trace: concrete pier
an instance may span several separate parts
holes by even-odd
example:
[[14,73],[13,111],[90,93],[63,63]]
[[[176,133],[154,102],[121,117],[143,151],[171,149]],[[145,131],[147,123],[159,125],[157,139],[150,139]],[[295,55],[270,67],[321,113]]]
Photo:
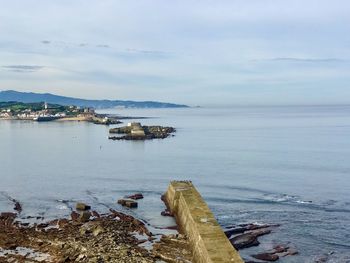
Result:
[[193,253],[193,262],[198,263],[244,263],[239,254],[233,247],[222,230],[211,211],[191,182],[185,181],[172,181],[169,186],[167,191],[165,194],[165,201],[170,211],[174,214],[181,233],[185,234],[188,236]]

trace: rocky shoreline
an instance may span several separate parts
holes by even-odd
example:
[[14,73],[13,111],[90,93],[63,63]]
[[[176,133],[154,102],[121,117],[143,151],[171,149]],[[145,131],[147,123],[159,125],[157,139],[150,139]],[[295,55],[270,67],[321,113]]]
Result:
[[[251,223],[249,224],[244,224],[229,226],[224,229],[226,235],[235,249],[239,251],[248,248],[260,245],[259,237],[270,234],[275,228],[279,227],[279,224],[261,224]],[[251,254],[249,258],[245,258],[246,263],[273,262],[285,257],[289,256],[293,256],[298,254],[298,252],[294,246],[290,244],[281,244],[277,243],[271,247],[271,249],[257,253]]]
[[[0,213],[0,262],[49,262],[59,263],[68,262],[89,262],[93,263],[122,262],[140,262],[144,263],[153,262],[188,263],[192,262],[192,253],[187,236],[180,234],[167,235],[156,233],[152,233],[144,222],[131,216],[111,208],[104,213],[99,213],[90,206],[84,203],[76,203],[75,210],[71,212],[70,218],[61,218],[45,222],[43,217],[37,217],[37,221],[31,224],[21,221],[22,206],[19,201],[7,195],[7,197],[13,204],[14,212],[6,212]],[[280,225],[260,224],[251,223],[227,226],[223,230],[233,246],[240,251],[260,244],[259,237],[269,234]],[[277,243],[270,249],[265,249],[259,253],[243,257],[246,263],[268,262],[276,261],[282,258],[299,254],[292,244],[281,244]],[[143,193],[135,193],[119,199],[117,203],[130,209],[137,208],[138,200],[144,198]],[[166,209],[161,212],[161,216],[175,216]],[[178,230],[174,227],[168,227],[167,229]]]
[[[161,262],[191,263],[192,254],[186,236],[178,234],[165,235],[152,233],[147,227],[145,223],[129,215],[110,209],[106,213],[100,214],[84,203],[77,203],[75,211],[71,212],[70,219],[62,218],[44,222],[40,216],[36,223],[30,224],[19,220],[22,209],[21,205],[16,199],[10,199],[14,204],[14,212],[0,212],[0,262],[17,262],[21,263],[28,262],[50,262],[54,263],[73,262],[105,263],[110,262],[138,262],[142,263]],[[141,198],[139,194],[129,196],[130,200]]]
[[[75,210],[71,212],[70,218],[58,218],[54,220],[47,221],[41,216],[22,217],[22,204],[16,199],[6,195],[9,201],[13,203],[13,212],[0,212],[0,262],[14,262],[25,263],[46,262],[50,263],[79,262],[103,263],[112,262],[136,262],[146,263],[151,262],[188,263],[192,262],[192,253],[188,239],[185,235],[176,233],[164,235],[164,230],[161,235],[157,229],[150,230],[147,223],[129,215],[110,208],[103,213],[98,213],[92,206],[82,203],[75,203]],[[267,242],[259,238],[277,231],[279,224],[268,224],[248,223],[246,224],[229,225],[223,226],[223,230],[233,247],[237,249],[246,263],[256,263],[282,261],[298,254],[297,247],[289,242],[283,243],[277,241]],[[144,198],[143,193],[135,193],[119,199],[117,203],[130,209],[134,209],[138,206],[128,205],[128,202],[137,204],[138,200]],[[326,262],[332,254],[316,257],[309,262]],[[174,215],[166,208],[160,215],[173,217]],[[163,228],[170,230],[177,230],[176,226]],[[253,247],[257,247],[256,251],[248,249]],[[31,223],[25,220],[30,219]]]

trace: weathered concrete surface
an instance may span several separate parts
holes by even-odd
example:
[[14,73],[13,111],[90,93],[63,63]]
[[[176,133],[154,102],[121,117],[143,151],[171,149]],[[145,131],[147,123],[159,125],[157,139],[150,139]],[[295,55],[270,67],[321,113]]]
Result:
[[214,217],[211,211],[191,182],[185,181],[172,181],[169,186],[164,198],[169,210],[174,214],[181,232],[182,232],[188,236],[193,252],[193,262],[198,263],[244,263],[237,251],[234,249]]

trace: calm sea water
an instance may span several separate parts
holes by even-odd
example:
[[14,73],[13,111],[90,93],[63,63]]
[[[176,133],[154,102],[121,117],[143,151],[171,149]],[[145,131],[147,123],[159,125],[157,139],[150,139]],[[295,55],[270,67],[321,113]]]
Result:
[[281,262],[313,262],[321,257],[328,258],[328,262],[350,262],[350,106],[309,107],[247,107],[224,109],[197,108],[193,109],[137,110],[113,110],[105,111],[131,116],[146,116],[155,118],[142,120],[143,124],[169,125],[177,128],[176,136],[167,139],[141,142],[108,140],[108,127],[81,122],[45,123],[10,121],[0,121],[0,211],[11,211],[13,206],[6,197],[18,199],[23,205],[22,217],[41,215],[47,219],[70,215],[70,209],[76,201],[85,201],[101,212],[106,211],[111,207],[120,209],[115,202],[118,198],[128,193],[143,192],[145,196],[138,209],[131,212],[157,228],[173,224],[171,219],[159,216],[164,204],[159,199],[171,179],[192,180],[212,209],[221,224],[225,226],[240,223],[252,222],[281,224],[272,234],[261,238],[263,246],[242,251],[243,256],[266,249],[274,244],[289,243],[298,248],[299,256],[283,258]]

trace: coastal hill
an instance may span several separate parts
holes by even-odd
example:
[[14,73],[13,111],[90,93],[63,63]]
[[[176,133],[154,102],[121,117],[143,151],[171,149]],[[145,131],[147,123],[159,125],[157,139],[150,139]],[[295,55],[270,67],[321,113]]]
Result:
[[0,91],[0,101],[12,101],[28,103],[43,102],[54,104],[58,104],[67,106],[72,105],[82,107],[92,107],[97,109],[106,108],[124,107],[127,108],[181,108],[188,107],[187,105],[183,105],[171,103],[158,102],[154,101],[141,101],[107,100],[92,100],[61,96],[48,93],[19,92],[12,90],[8,90],[4,91]]

